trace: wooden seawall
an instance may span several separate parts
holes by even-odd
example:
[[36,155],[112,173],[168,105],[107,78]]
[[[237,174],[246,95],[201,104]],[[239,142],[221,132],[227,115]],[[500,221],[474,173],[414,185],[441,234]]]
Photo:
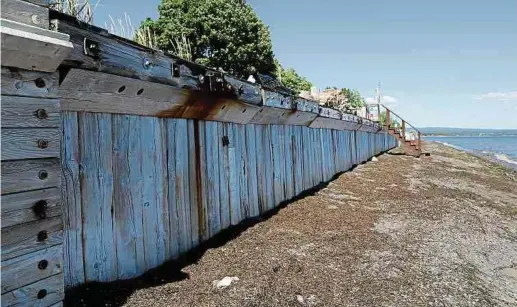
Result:
[[197,246],[230,226],[260,215],[303,192],[397,145],[397,141],[385,128],[369,120],[320,106],[316,103],[273,88],[251,83],[137,44],[38,5],[19,0],[3,0],[2,5],[2,243],[2,306],[60,306],[65,289],[94,281],[110,281],[135,277]]

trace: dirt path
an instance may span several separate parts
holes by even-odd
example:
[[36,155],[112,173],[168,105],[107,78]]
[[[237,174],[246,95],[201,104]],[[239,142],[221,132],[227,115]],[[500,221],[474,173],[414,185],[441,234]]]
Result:
[[[397,155],[381,155],[378,162],[370,162],[344,174],[314,195],[298,200],[268,219],[253,226],[222,246],[206,251],[197,263],[186,266],[182,270],[189,278],[135,291],[123,300],[127,306],[517,306],[517,182],[515,173],[442,145],[428,144],[426,150],[432,153],[431,159],[418,159]],[[240,278],[225,289],[214,289],[213,282],[227,276]]]

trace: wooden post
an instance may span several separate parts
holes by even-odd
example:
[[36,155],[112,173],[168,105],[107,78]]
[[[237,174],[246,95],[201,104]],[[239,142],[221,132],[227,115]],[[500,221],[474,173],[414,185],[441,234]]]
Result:
[[418,151],[417,149],[419,156],[421,152],[421,134],[422,133],[418,132],[418,144],[417,142],[418,146]]
[[390,110],[386,108],[386,124],[388,128],[389,130],[391,125]]
[[402,136],[405,142],[406,138],[406,131],[405,122],[406,121],[402,120]]
[[380,104],[377,104],[377,114],[378,112],[377,117],[378,115],[377,120],[380,125],[381,123],[381,115]]

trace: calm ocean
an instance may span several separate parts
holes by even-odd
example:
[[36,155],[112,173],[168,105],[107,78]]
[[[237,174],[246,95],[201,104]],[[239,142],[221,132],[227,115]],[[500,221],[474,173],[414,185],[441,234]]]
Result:
[[479,155],[482,155],[511,167],[517,169],[517,136],[445,136],[441,137],[433,136],[423,138],[428,141],[434,141]]

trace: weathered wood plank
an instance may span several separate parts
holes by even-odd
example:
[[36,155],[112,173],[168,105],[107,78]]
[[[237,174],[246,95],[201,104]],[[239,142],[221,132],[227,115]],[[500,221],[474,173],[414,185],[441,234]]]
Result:
[[191,232],[192,246],[197,246],[199,243],[200,234],[199,223],[199,208],[201,201],[199,198],[198,192],[200,188],[199,183],[200,185],[198,174],[198,162],[200,157],[196,151],[196,149],[198,138],[195,125],[197,125],[194,120],[187,120],[187,130],[188,138],[187,136],[188,146],[187,150],[188,158],[188,175],[189,179],[188,183],[189,195],[189,204],[190,214]]
[[237,129],[237,125],[229,122],[228,127],[228,131],[229,145],[228,150],[229,162],[229,177],[228,175],[229,183],[230,205],[230,217],[232,225],[238,225],[243,218],[243,214],[241,208],[241,198],[240,194],[241,192],[239,184],[240,155],[239,154],[239,141]]
[[248,198],[250,210],[250,216],[255,217],[260,214],[258,197],[257,168],[257,145],[255,135],[255,129],[256,125],[244,125],[245,131],[246,144],[247,158],[247,168],[246,172],[248,191]]
[[243,220],[251,217],[251,211],[249,199],[248,188],[248,182],[247,178],[249,165],[248,167],[247,150],[246,152],[247,145],[246,140],[245,125],[235,125],[236,130],[237,146],[238,174],[240,193],[241,216]]
[[265,163],[266,159],[264,151],[264,137],[263,139],[265,125],[256,125],[255,128],[256,155],[256,165],[257,187],[257,197],[259,210],[261,214],[267,212],[268,210],[266,198],[266,192]]
[[7,19],[21,23],[26,24],[45,29],[49,29],[49,14],[48,9],[25,1],[17,0],[3,0],[1,3],[1,18]]
[[2,228],[34,221],[44,218],[48,218],[61,215],[61,211],[60,190],[55,188],[46,189],[13,194],[3,195],[1,198]]
[[266,207],[270,210],[276,207],[274,192],[274,177],[273,156],[273,152],[272,129],[272,125],[267,125],[262,127],[264,127],[263,138],[265,162],[264,167],[265,183],[265,187],[266,199],[265,197]]
[[294,126],[284,126],[285,134],[285,149],[284,153],[285,161],[285,187],[286,199],[289,200],[295,196],[294,185],[294,168],[293,170],[294,165],[293,150],[293,130]]
[[[7,95],[22,96],[46,98],[58,98],[58,93],[59,77],[57,72],[48,73],[44,72],[37,72],[2,66],[1,69],[1,95]],[[2,104],[4,99],[8,99],[2,96]]]
[[26,129],[18,128],[1,128],[1,136],[2,150],[1,157],[2,161],[9,160],[39,158],[48,158],[59,157],[60,153],[60,133],[59,129],[53,128],[30,128]]
[[55,72],[63,60],[71,51],[73,47],[68,40],[68,36],[56,32],[27,25],[6,19],[1,19],[1,39],[2,61],[3,66],[15,67],[23,69],[50,72]]
[[218,135],[221,139],[218,143],[219,158],[220,162],[218,163],[219,169],[219,178],[220,186],[219,184],[220,192],[219,190],[220,200],[220,219],[221,229],[226,229],[231,225],[230,204],[230,199],[229,174],[230,170],[229,157],[229,148],[228,127],[229,125],[225,123],[218,123]]
[[2,175],[2,194],[4,194],[52,187],[60,185],[60,167],[58,159],[38,159],[36,160],[6,161],[1,163]]
[[117,279],[116,251],[112,226],[113,184],[112,153],[112,129],[111,116],[107,114],[81,114],[79,120],[81,162],[80,173],[83,221],[83,238],[85,270],[85,281],[111,281]]
[[64,276],[66,288],[70,288],[85,282],[84,269],[82,232],[82,217],[81,194],[79,171],[80,156],[79,147],[79,142],[78,119],[77,113],[69,112],[62,112],[61,168],[62,172],[61,192],[63,216],[63,228],[65,229],[63,237],[64,261]]
[[303,160],[302,151],[303,149],[301,140],[302,136],[302,131],[303,127],[293,127],[293,136],[294,138],[292,150],[293,160],[293,165],[294,177],[293,181],[294,187],[294,196],[298,195],[304,190],[303,183]]
[[60,107],[59,100],[54,99],[8,96],[2,95],[1,124],[2,128],[18,128],[25,127],[52,128],[56,128],[60,126]]
[[141,164],[143,175],[143,200],[142,198],[143,212],[144,250],[145,251],[146,269],[155,268],[166,260],[169,253],[168,249],[169,229],[167,226],[169,222],[167,175],[167,157],[165,131],[163,124],[163,120],[158,118],[142,117],[140,123],[142,136],[141,141],[142,159]]
[[[41,280],[37,282],[30,284],[7,293],[3,294],[1,298],[2,303],[2,307],[19,306],[25,306],[44,307],[48,306],[53,307],[61,307],[63,306],[61,302],[64,298],[64,287],[62,274],[58,274]],[[41,298],[37,297],[39,296],[44,296]]]
[[10,227],[2,228],[1,232],[2,236],[2,242],[1,255],[2,261],[16,257],[24,254],[29,253],[63,243],[62,242],[62,229],[63,229],[61,217],[57,216],[58,217],[48,218],[24,224],[20,224]]
[[210,237],[212,237],[221,230],[220,223],[220,208],[219,175],[219,168],[218,164],[220,163],[218,148],[218,142],[221,142],[221,138],[218,135],[218,128],[216,122],[205,122],[205,135],[206,141],[205,145],[207,165],[206,171],[207,179],[207,184],[205,192],[206,193],[208,208],[208,221]]
[[[40,280],[53,275],[60,274],[62,271],[63,261],[62,246],[58,245],[43,250],[7,260],[2,261],[1,274],[2,272],[2,294],[16,289]],[[47,261],[46,265],[42,262],[43,260]]]
[[205,192],[208,186],[207,170],[209,161],[207,160],[206,151],[206,130],[205,128],[206,122],[202,121],[196,121],[196,138],[198,143],[197,145],[196,154],[199,164],[197,165],[198,179],[197,190],[198,188],[198,217],[199,215],[198,223],[200,239],[202,241],[206,241],[209,237],[208,213],[209,201]]
[[191,92],[175,86],[167,85],[104,73],[75,69],[71,69],[60,87],[63,110],[126,114],[144,115],[171,118],[186,118],[228,122],[247,123],[260,108],[257,106],[248,104],[232,99],[218,98],[213,95],[207,95],[197,92]]
[[[142,254],[140,257],[143,258],[143,241],[142,235],[137,232],[142,229],[141,206],[141,200],[133,197],[137,195],[141,195],[139,182],[134,182],[133,172],[139,172],[140,166],[131,164],[131,142],[135,139],[140,140],[138,126],[134,124],[139,122],[135,117],[125,116],[115,116],[112,118],[113,130],[113,175],[114,179],[113,194],[113,229],[116,252],[117,272],[118,279],[125,279],[134,277],[143,272],[145,266],[137,260],[138,254]],[[137,244],[139,240],[142,244]]]
[[282,179],[282,169],[284,166],[283,161],[282,148],[282,144],[280,132],[281,126],[276,125],[272,125],[271,128],[272,154],[273,152],[273,186],[274,200],[275,206],[284,200],[284,187]]

